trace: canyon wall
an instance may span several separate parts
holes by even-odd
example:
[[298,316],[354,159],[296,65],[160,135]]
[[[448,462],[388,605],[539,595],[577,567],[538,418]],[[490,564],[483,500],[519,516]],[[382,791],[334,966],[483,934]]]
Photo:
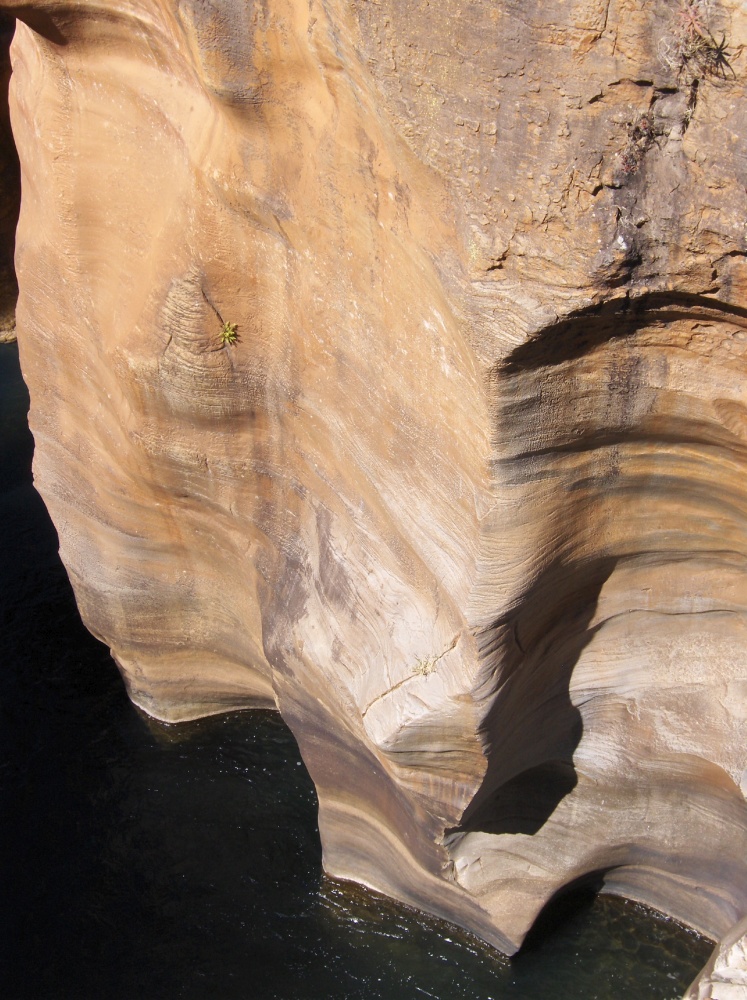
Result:
[[86,625],[110,646],[135,704],[168,722],[254,706],[277,707],[293,730],[319,794],[324,866],[333,875],[359,881],[471,929],[505,952],[515,952],[547,901],[584,881],[649,904],[718,939],[747,915],[747,486],[747,299],[746,9],[736,0],[499,0],[495,2],[151,0],[3,2],[20,19],[12,49],[11,109],[24,189],[16,251],[19,342],[36,444],[35,479],[59,531],[61,551]]

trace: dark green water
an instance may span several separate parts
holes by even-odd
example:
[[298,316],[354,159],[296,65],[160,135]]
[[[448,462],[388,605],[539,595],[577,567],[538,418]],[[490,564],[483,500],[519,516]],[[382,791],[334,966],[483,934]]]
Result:
[[56,536],[29,476],[32,441],[25,424],[27,401],[14,346],[0,345],[0,908],[0,997],[4,1000],[163,1000],[256,998],[260,1000],[416,1000],[427,997],[444,1000],[675,1000],[708,957],[712,945],[672,923],[621,900],[577,897],[552,913],[530,948],[510,962],[452,926],[425,917],[354,886],[332,882],[322,875],[314,790],[288,728],[271,712],[243,713],[175,727],[156,724],[131,707],[108,651],[84,630],[56,551]]

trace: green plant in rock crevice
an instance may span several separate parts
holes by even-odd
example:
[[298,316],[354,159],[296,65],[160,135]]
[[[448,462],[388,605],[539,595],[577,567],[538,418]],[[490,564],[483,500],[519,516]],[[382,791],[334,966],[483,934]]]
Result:
[[208,297],[204,289],[202,289],[202,296],[206,303],[213,311],[221,324],[220,341],[222,346],[231,346],[236,344],[239,340],[239,336],[237,330],[238,324],[225,321],[219,311],[213,303]]
[[237,323],[223,322],[220,337],[223,345],[233,345],[238,342]]

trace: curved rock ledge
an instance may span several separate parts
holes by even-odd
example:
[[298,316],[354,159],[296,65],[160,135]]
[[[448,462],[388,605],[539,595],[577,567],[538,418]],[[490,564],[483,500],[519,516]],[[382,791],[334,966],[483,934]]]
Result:
[[[13,45],[12,119],[22,164],[23,198],[17,246],[19,347],[32,402],[36,482],[50,509],[84,621],[110,645],[135,703],[168,722],[247,706],[277,706],[294,732],[318,792],[325,868],[468,927],[505,952],[515,952],[547,901],[586,880],[651,905],[720,940],[747,912],[747,596],[746,193],[747,123],[743,114],[747,13],[737,1],[697,6],[705,50],[678,58],[683,21],[677,2],[469,3],[429,3],[273,0],[268,5],[157,0],[52,0],[5,5],[21,18]],[[705,35],[726,38],[717,55]]]

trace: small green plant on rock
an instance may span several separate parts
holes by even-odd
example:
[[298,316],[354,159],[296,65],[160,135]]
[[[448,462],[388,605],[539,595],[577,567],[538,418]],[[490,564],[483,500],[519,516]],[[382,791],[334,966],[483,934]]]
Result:
[[225,321],[220,312],[208,296],[204,289],[201,289],[203,298],[206,303],[214,313],[221,325],[220,338],[220,342],[222,346],[231,346],[236,344],[239,340],[237,329],[238,324]]
[[233,345],[237,343],[239,339],[237,329],[237,324],[224,321],[222,327],[220,335],[222,345]]

